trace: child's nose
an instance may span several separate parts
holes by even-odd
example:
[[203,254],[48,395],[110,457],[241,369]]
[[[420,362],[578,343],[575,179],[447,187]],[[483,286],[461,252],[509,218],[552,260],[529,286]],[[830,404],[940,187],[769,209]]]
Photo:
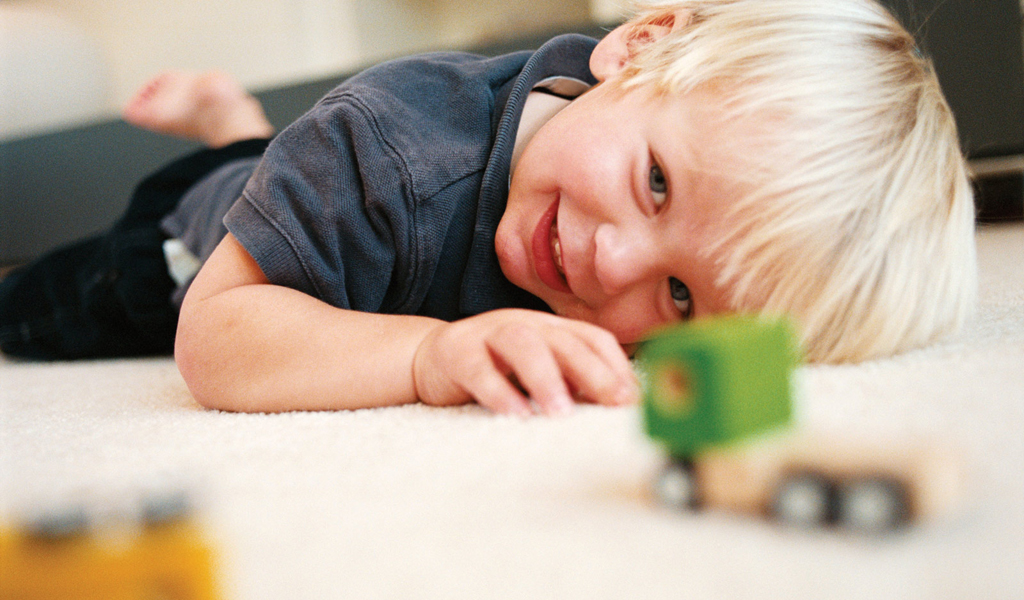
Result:
[[595,233],[595,275],[604,293],[610,296],[620,294],[634,284],[649,276],[655,264],[656,255],[650,241],[643,236],[612,224],[600,224]]

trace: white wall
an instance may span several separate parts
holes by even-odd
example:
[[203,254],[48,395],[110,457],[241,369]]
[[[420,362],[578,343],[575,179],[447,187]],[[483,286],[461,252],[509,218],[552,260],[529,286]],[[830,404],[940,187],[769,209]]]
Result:
[[[106,65],[109,81],[96,83],[105,89],[104,112],[113,115],[138,87],[160,70],[175,68],[200,70],[218,67],[234,74],[249,88],[261,88],[351,69],[375,60],[419,50],[461,46],[510,34],[581,22],[588,18],[590,0],[215,0],[5,0],[0,6],[46,11],[80,31],[91,42]],[[61,65],[40,65],[39,74],[60,69]],[[26,82],[4,81],[4,86],[27,86]]]
[[111,96],[109,69],[98,44],[79,27],[55,14],[8,3],[0,4],[0,140],[54,127],[99,118],[106,112]]
[[[97,42],[109,64],[113,83],[113,104],[120,105],[140,85],[158,71],[169,68],[202,69],[217,67],[231,71],[248,85],[259,86],[300,77],[323,68],[352,64],[358,57],[354,6],[347,0],[332,2],[325,0],[217,0],[213,2],[198,0],[16,0],[15,4],[53,10],[78,25]],[[325,29],[329,23],[334,35],[327,35]]]

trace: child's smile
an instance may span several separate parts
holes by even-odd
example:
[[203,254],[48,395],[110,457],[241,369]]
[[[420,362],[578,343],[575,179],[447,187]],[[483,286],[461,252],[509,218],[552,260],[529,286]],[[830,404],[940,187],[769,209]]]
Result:
[[640,87],[623,92],[601,84],[570,104],[543,126],[529,142],[514,173],[507,207],[496,235],[496,248],[505,276],[549,305],[558,314],[595,323],[613,332],[622,343],[637,342],[649,329],[664,323],[728,310],[728,295],[716,283],[718,267],[710,252],[725,207],[738,189],[731,175],[730,158],[719,151],[719,140],[742,135],[742,123],[727,123],[716,117],[714,97],[699,93],[678,97],[652,96]]
[[561,244],[558,235],[557,220],[558,200],[556,199],[541,217],[532,239],[532,248],[534,264],[539,278],[545,284],[555,290],[568,293],[572,293],[566,278],[562,257]]

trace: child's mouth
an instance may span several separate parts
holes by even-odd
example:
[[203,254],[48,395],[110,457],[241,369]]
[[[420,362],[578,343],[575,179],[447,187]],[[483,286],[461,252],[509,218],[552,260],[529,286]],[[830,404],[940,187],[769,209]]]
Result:
[[565,274],[557,225],[557,215],[559,200],[557,199],[541,217],[532,239],[532,248],[534,256],[534,263],[539,279],[546,285],[557,291],[571,293]]

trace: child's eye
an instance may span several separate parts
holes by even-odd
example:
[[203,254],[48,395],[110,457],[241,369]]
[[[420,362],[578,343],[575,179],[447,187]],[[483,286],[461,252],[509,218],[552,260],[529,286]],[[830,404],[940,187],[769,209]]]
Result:
[[686,285],[674,277],[669,277],[670,293],[674,304],[679,311],[684,319],[689,319],[692,315],[692,305],[689,288]]
[[649,185],[655,207],[659,208],[664,204],[667,199],[668,188],[666,179],[660,167],[656,164],[651,166],[649,173]]

